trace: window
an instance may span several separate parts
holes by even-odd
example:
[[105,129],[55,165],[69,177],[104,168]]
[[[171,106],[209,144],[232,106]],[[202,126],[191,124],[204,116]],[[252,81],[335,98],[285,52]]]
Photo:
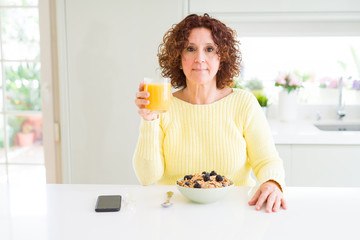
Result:
[[316,37],[312,37],[243,37],[239,39],[241,43],[241,49],[243,56],[243,66],[242,79],[248,82],[255,79],[260,80],[263,84],[264,90],[273,102],[277,101],[278,92],[282,89],[274,86],[276,77],[282,72],[285,73],[295,72],[303,77],[303,87],[300,91],[298,101],[303,104],[320,104],[333,105],[338,103],[338,88],[339,78],[342,77],[344,81],[344,89],[345,105],[360,105],[360,37],[332,37],[328,36]]
[[0,183],[46,183],[43,144],[42,137],[42,108],[40,92],[40,88],[41,84],[40,79],[40,52],[39,15],[38,0],[0,0],[0,25],[1,29],[0,40],[1,77],[0,124]]

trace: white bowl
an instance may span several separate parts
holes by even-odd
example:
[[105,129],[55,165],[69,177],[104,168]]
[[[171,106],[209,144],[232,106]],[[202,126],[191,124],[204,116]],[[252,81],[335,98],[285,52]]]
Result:
[[[215,202],[221,199],[222,198],[229,192],[233,189],[234,185],[234,184],[230,179],[230,186],[218,188],[196,188],[184,187],[180,186],[176,183],[177,188],[185,197],[194,202],[199,203],[210,203]],[[180,179],[177,181],[181,181],[184,179]]]

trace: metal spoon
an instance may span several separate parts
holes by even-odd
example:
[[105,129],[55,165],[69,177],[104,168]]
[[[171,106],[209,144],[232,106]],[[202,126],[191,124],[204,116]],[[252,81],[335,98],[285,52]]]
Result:
[[173,205],[173,203],[170,203],[170,199],[173,195],[173,192],[172,191],[168,191],[167,194],[167,200],[163,203],[160,205],[165,208],[169,207]]

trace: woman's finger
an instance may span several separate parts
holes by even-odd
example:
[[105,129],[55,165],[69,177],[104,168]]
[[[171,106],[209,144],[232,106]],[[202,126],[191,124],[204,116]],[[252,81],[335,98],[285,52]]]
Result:
[[256,204],[255,208],[256,210],[260,210],[261,209],[269,194],[269,193],[265,191],[263,192],[262,192]]
[[139,88],[139,92],[144,91],[144,86],[145,84],[143,80],[141,83],[140,81]]
[[274,206],[272,210],[274,211],[272,212],[278,212],[280,208],[281,204],[281,196],[277,196],[276,198],[276,202],[275,200]]
[[136,94],[136,98],[145,99],[149,97],[150,95],[150,93],[145,91],[140,91],[142,92],[137,92]]
[[287,209],[288,205],[287,207],[287,203],[283,197],[281,200],[281,205],[283,209]]
[[150,103],[149,100],[143,99],[135,99],[135,104],[141,109],[143,108]]
[[274,206],[275,202],[277,198],[277,195],[275,191],[274,191],[269,195],[268,196],[266,202],[267,202],[266,205],[266,212],[270,213],[270,211],[271,213]]
[[257,201],[261,193],[260,189],[259,188],[252,198],[248,203],[250,205],[255,205],[255,204]]

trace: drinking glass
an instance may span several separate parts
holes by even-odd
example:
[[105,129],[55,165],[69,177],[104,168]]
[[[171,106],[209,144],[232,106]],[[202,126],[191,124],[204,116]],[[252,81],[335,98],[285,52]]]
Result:
[[170,79],[166,78],[144,78],[144,84],[145,82],[144,90],[150,93],[150,95],[148,99],[150,103],[144,107],[155,113],[163,113],[167,111],[170,105],[171,95],[171,88]]

